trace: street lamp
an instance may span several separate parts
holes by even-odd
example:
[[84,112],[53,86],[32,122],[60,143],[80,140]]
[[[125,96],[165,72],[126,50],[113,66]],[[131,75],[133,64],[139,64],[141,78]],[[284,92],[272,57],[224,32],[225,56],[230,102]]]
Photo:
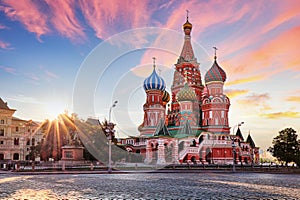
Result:
[[112,138],[112,134],[114,134],[115,130],[113,130],[115,124],[111,123],[111,114],[112,108],[114,108],[118,102],[119,101],[114,101],[114,102],[111,106],[109,110],[109,119],[107,127],[105,129],[105,133],[106,131],[109,142],[109,154],[108,169],[108,173],[111,173],[112,172],[111,163],[111,152]]
[[235,148],[236,146],[234,142],[234,138],[232,141],[233,156],[233,167],[232,171],[235,172],[236,172],[235,164],[236,158],[236,149]]

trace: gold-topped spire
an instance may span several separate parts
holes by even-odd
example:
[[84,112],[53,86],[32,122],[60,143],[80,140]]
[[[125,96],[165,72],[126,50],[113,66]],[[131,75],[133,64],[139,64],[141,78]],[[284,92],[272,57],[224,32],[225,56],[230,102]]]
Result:
[[183,28],[184,30],[189,29],[188,33],[187,31],[186,34],[187,35],[191,34],[190,33],[191,28],[192,30],[192,24],[188,21],[189,17],[189,10],[186,10],[187,15],[186,16],[187,19],[185,24],[183,24]]
[[216,61],[217,57],[216,53],[218,49],[216,48],[218,47],[213,47],[215,51],[214,59],[215,59]]
[[155,63],[156,58],[155,57],[151,58],[153,59],[153,68],[155,69],[156,66]]

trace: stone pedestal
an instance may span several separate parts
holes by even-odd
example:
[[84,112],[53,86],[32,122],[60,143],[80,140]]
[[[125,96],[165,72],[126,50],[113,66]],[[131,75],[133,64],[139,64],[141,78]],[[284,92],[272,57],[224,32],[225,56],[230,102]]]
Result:
[[84,160],[83,155],[83,153],[84,147],[80,146],[71,145],[67,145],[62,147],[62,157],[61,161],[66,164],[71,163],[79,163],[83,161]]

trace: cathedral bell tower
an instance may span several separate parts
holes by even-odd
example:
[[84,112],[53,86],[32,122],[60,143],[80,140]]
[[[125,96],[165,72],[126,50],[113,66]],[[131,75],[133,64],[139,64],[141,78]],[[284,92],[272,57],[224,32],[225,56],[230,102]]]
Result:
[[197,126],[201,126],[202,121],[201,120],[201,108],[200,110],[202,99],[202,91],[204,87],[202,84],[201,75],[200,71],[199,66],[200,65],[195,57],[191,42],[191,37],[192,25],[189,21],[188,14],[187,10],[187,17],[186,21],[183,25],[184,37],[184,42],[181,53],[175,65],[175,68],[173,82],[171,89],[172,93],[171,94],[172,99],[169,111],[168,112],[169,125],[174,126],[177,120],[176,117],[180,112],[180,105],[176,98],[177,94],[184,86],[186,84],[194,91],[196,96],[193,102],[193,106],[196,118],[198,122]]

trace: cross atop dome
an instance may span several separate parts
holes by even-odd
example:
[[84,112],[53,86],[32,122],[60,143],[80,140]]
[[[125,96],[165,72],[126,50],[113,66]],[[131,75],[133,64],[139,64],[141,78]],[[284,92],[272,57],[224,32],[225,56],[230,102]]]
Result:
[[187,22],[189,17],[189,15],[188,17],[189,11],[190,10],[186,10],[187,16]]
[[215,55],[214,58],[216,61],[217,58],[217,54],[216,56],[217,52],[217,49],[218,51],[217,47],[213,47],[215,51]]
[[156,65],[155,64],[156,57],[151,58],[153,59],[153,67],[155,70]]

